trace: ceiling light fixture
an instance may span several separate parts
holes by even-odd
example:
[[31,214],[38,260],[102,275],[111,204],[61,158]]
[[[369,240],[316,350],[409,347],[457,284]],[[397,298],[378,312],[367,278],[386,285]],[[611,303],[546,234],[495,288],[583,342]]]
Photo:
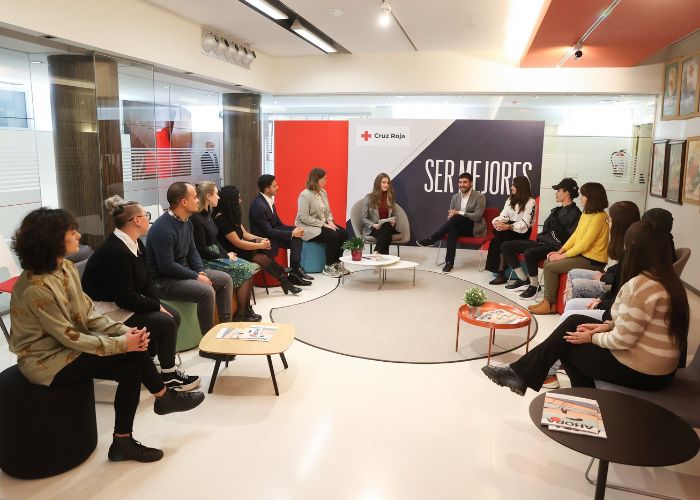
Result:
[[229,62],[248,69],[250,68],[250,64],[256,59],[256,54],[250,47],[232,39],[229,35],[225,35],[208,28],[202,27],[202,38],[201,45],[203,53],[211,57]]
[[621,0],[613,0],[605,10],[600,15],[596,20],[581,37],[573,47],[568,49],[561,61],[557,64],[557,68],[561,67],[570,57],[574,56],[574,59],[578,60],[583,56],[582,47],[587,38],[599,27],[619,4],[620,4]]
[[383,27],[388,27],[391,22],[392,16],[392,9],[391,5],[388,0],[382,0],[381,8],[382,12],[379,17],[378,20],[379,25]]
[[335,48],[300,23],[299,19],[296,19],[292,25],[290,29],[298,35],[327,53],[334,53],[338,51]]
[[288,19],[288,16],[284,13],[271,5],[267,2],[263,0],[241,0],[267,16],[275,20],[283,20]]

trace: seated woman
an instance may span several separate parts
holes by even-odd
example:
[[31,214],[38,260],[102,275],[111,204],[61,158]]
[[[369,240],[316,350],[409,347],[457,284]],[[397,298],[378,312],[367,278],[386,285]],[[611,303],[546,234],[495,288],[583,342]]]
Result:
[[522,396],[528,388],[539,391],[550,367],[556,360],[561,360],[573,387],[595,387],[594,380],[601,380],[635,389],[656,390],[666,387],[674,377],[676,369],[685,365],[689,319],[689,306],[685,288],[673,269],[666,241],[659,230],[649,222],[635,222],[628,230],[624,239],[625,250],[622,277],[623,285],[612,307],[610,321],[604,322],[593,320],[587,316],[575,315],[559,325],[546,340],[514,363],[503,367],[487,366],[481,369],[492,381]]
[[670,252],[672,256],[672,261],[676,262],[677,258],[674,239],[672,233],[674,219],[672,213],[665,209],[661,208],[653,208],[646,211],[642,216],[642,220],[647,221],[655,225],[663,233],[665,238],[669,241]]
[[304,228],[304,232],[302,237],[304,241],[311,241],[325,244],[326,262],[323,272],[326,276],[337,278],[348,273],[341,265],[340,258],[343,253],[343,243],[349,238],[344,227],[335,224],[325,188],[327,181],[326,172],[319,168],[314,168],[310,171],[307,181],[305,190],[300,193],[298,200],[298,211],[295,222],[295,226]]
[[500,215],[493,219],[493,226],[496,231],[494,237],[490,242],[486,262],[486,269],[497,275],[489,284],[494,285],[505,284],[507,280],[504,273],[505,261],[501,253],[501,245],[505,242],[520,239],[528,239],[535,216],[536,210],[536,201],[531,196],[531,187],[528,178],[524,176],[516,176],[511,186],[511,193]]
[[159,357],[161,378],[166,386],[177,391],[190,390],[200,386],[200,377],[189,376],[175,368],[175,352],[180,317],[178,311],[160,303],[151,283],[146,263],[144,246],[139,237],[146,235],[149,228],[150,216],[139,202],[124,200],[116,195],[105,200],[105,206],[113,219],[116,229],[90,257],[85,267],[82,280],[83,289],[94,301],[95,311],[129,327],[144,328],[150,332],[151,345]]
[[[238,257],[258,264],[275,278],[279,280],[284,293],[298,294],[302,289],[291,283],[284,269],[266,253],[272,247],[269,239],[260,237],[249,233],[242,224],[240,191],[234,186],[224,186],[220,193],[220,198],[212,213],[213,220],[218,230],[218,240],[221,246],[228,252],[234,252]],[[216,189],[215,185],[211,188],[207,187],[209,189]]]
[[114,404],[115,424],[112,444],[107,457],[112,461],[134,460],[141,462],[157,461],[164,455],[161,450],[149,448],[134,440],[132,434],[133,423],[140,397],[142,382],[155,397],[154,410],[159,415],[189,410],[199,405],[205,399],[202,392],[175,392],[166,387],[147,353],[150,333],[144,328],[128,327],[96,312],[92,301],[82,290],[78,273],[73,263],[65,259],[66,254],[77,252],[80,238],[74,217],[64,210],[41,208],[28,213],[13,238],[13,248],[24,270],[14,286],[11,302],[12,333],[9,340],[10,350],[16,354],[19,369],[30,382],[46,386],[67,385],[94,378],[113,380],[118,383]]
[[609,229],[605,210],[608,206],[607,194],[602,184],[590,182],[581,186],[580,191],[583,213],[573,234],[562,247],[559,251],[549,253],[543,269],[544,283],[544,299],[539,303],[528,307],[532,314],[556,314],[556,304],[559,285],[559,275],[567,273],[571,270],[578,268],[598,271],[602,271],[607,263],[607,254],[609,235]]
[[243,259],[239,259],[235,253],[225,251],[218,242],[218,229],[212,219],[212,209],[217,206],[219,199],[218,190],[215,184],[209,181],[203,181],[196,186],[201,211],[191,216],[194,242],[205,267],[227,273],[231,276],[236,295],[237,309],[232,319],[233,322],[262,321],[262,316],[256,314],[250,303],[252,291],[252,277],[255,271],[251,263]]
[[[604,272],[585,269],[574,269],[569,271],[567,281],[567,307],[572,300],[580,299],[599,298],[609,292],[616,279],[619,290],[619,272],[621,268],[621,261],[624,251],[624,234],[631,224],[640,220],[640,213],[636,203],[629,201],[620,201],[611,205],[608,211],[608,224],[610,228],[610,240],[608,246],[608,258],[616,262],[608,267]],[[613,290],[612,298],[616,295],[617,290]]]
[[380,254],[388,254],[393,235],[399,233],[396,229],[396,217],[394,214],[395,193],[389,176],[385,173],[381,173],[376,176],[374,183],[373,191],[364,198],[362,210],[363,235],[376,238],[376,252]]

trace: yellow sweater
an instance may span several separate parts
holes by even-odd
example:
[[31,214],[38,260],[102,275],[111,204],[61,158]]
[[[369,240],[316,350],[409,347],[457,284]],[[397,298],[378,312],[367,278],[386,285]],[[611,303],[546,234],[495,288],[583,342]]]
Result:
[[562,247],[567,257],[574,257],[580,255],[593,260],[604,263],[608,262],[608,257],[607,252],[609,240],[609,227],[607,221],[607,213],[603,211],[590,214],[583,213],[573,234]]

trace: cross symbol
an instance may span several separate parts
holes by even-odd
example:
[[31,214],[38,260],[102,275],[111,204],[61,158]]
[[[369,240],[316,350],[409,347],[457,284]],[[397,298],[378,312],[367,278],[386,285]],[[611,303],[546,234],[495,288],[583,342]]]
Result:
[[367,142],[371,136],[368,131],[365,130],[363,134],[361,134],[362,139],[363,138],[365,142]]

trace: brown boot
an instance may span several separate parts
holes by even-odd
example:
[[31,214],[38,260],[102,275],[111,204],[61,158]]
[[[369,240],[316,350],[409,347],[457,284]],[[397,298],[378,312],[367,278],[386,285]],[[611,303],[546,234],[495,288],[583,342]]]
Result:
[[551,304],[546,300],[544,300],[539,303],[528,307],[529,311],[533,314],[542,315],[548,314],[552,314],[556,313],[556,304]]

